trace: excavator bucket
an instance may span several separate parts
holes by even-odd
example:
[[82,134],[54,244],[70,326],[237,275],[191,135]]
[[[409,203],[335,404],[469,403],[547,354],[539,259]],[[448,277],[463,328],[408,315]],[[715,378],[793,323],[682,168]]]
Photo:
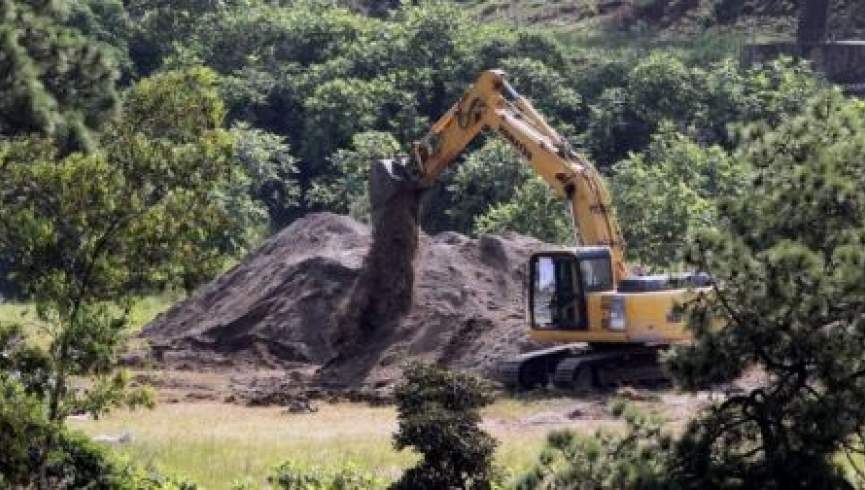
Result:
[[420,189],[416,178],[410,169],[408,159],[404,158],[376,160],[371,163],[368,183],[372,223],[377,223],[382,212],[390,206],[398,205],[404,197],[417,195]]

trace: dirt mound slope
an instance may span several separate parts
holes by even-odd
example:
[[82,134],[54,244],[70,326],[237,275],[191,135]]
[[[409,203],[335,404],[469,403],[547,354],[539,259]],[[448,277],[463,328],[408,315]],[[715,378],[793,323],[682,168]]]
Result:
[[[277,368],[323,365],[337,356],[333,341],[339,330],[341,318],[371,242],[369,227],[343,216],[319,212],[298,220],[250,254],[244,261],[144,327],[142,335],[150,340],[160,358],[168,364],[251,366]],[[365,340],[358,356],[340,363],[337,382],[384,384],[395,379],[404,360],[419,359],[489,375],[497,360],[534,347],[526,339],[523,305],[524,266],[531,252],[552,248],[536,240],[516,235],[473,239],[454,233],[444,233],[433,237],[422,235],[415,265],[414,302],[395,326]]]

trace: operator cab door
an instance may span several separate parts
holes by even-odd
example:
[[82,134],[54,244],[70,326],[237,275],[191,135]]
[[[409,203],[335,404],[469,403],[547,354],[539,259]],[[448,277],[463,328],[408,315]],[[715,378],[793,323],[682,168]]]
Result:
[[578,260],[572,253],[547,253],[534,255],[530,262],[529,315],[532,328],[547,330],[586,330],[588,326],[586,304]]

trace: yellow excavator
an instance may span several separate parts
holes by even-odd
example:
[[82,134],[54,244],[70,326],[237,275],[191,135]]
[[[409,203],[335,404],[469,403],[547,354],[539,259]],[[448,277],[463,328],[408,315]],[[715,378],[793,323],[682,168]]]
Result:
[[[491,70],[483,73],[452,108],[438,120],[425,137],[413,145],[410,157],[377,162],[378,172],[399,185],[423,189],[431,186],[447,167],[453,163],[471,141],[484,131],[496,132],[512,145],[555,192],[565,198],[580,246],[569,250],[542,251],[533,254],[529,261],[526,316],[531,340],[552,346],[502,361],[499,367],[499,377],[509,388],[528,389],[552,384],[563,389],[587,389],[627,383],[648,383],[664,379],[657,361],[658,351],[674,343],[689,341],[691,337],[676,306],[700,289],[708,287],[708,277],[698,274],[667,276],[632,276],[625,261],[625,245],[605,183],[595,167],[573,149],[561,135],[549,126],[528,100],[515,91],[502,71]],[[384,200],[372,195],[373,210]]]

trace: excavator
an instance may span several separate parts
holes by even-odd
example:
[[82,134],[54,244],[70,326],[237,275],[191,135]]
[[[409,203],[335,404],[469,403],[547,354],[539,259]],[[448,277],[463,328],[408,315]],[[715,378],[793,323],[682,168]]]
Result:
[[572,218],[579,247],[565,250],[540,251],[531,255],[527,270],[526,319],[532,341],[551,346],[501,361],[497,375],[508,388],[525,390],[553,384],[560,389],[587,390],[624,384],[651,383],[665,380],[658,361],[659,352],[675,343],[692,340],[677,306],[710,285],[707,276],[699,274],[644,276],[632,274],[625,260],[625,243],[616,218],[609,193],[598,170],[545,121],[526,97],[521,96],[508,82],[503,70],[486,70],[451,109],[435,123],[425,137],[413,145],[409,156],[374,162],[372,173],[379,182],[370,186],[373,212],[387,203],[387,196],[401,188],[428,189],[478,135],[485,132],[496,133],[509,142],[556,194],[563,197]]

